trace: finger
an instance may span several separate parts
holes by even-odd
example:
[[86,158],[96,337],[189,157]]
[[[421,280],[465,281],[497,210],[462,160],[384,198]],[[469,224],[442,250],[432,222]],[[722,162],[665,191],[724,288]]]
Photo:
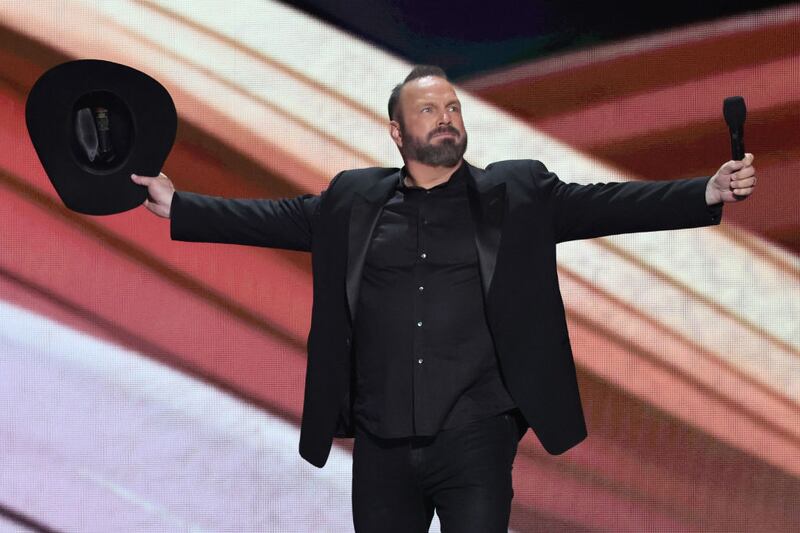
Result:
[[146,199],[143,205],[151,212],[155,214],[159,214],[159,206],[157,202],[154,202],[149,199]]
[[746,178],[731,181],[730,188],[733,190],[744,188],[753,188],[756,184],[757,180],[758,179],[754,176]]
[[731,179],[736,180],[749,179],[755,175],[755,168],[752,166],[747,166],[734,173]]
[[131,174],[132,181],[140,185],[149,186],[156,178],[154,177],[140,176],[136,174]]
[[730,174],[740,170],[744,168],[752,166],[754,159],[754,155],[748,152],[742,160],[731,160],[722,165],[720,169],[722,171]]
[[722,174],[726,174],[731,175],[745,167],[744,162],[745,161],[731,160],[721,165],[719,172]]
[[748,196],[752,193],[754,189],[751,187],[747,188],[735,189],[732,191],[735,196],[739,197]]

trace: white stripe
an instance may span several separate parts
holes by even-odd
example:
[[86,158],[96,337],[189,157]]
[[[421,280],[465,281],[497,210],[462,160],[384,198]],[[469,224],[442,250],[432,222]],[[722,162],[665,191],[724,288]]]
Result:
[[127,531],[344,531],[351,528],[350,496],[350,455],[335,447],[326,468],[321,471],[304,462],[297,453],[298,432],[295,426],[239,401],[225,393],[135,353],[75,331],[0,300],[0,405],[0,501],[58,530],[90,532]]

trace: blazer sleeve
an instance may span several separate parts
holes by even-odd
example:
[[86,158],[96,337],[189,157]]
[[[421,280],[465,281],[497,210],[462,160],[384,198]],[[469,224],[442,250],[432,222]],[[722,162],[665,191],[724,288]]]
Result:
[[313,222],[320,205],[320,196],[308,194],[288,199],[230,199],[208,196],[187,192],[176,192],[173,197],[170,216],[170,231],[172,240],[250,245],[304,251],[310,251],[313,231]]
[[617,234],[698,227],[719,224],[722,216],[722,203],[708,207],[705,200],[706,185],[710,177],[704,177],[658,182],[635,181],[620,183],[603,183],[584,185],[563,182],[553,173],[548,171],[542,163],[534,160],[532,170],[551,212],[556,242],[590,238]]

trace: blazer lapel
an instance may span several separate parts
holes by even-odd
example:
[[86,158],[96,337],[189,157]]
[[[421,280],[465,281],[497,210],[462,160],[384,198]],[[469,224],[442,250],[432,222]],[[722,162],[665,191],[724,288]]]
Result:
[[374,229],[383,206],[389,198],[397,185],[400,173],[398,171],[382,179],[363,193],[356,192],[351,210],[349,225],[347,270],[346,281],[346,292],[351,319],[354,323],[358,299],[359,289],[364,263]]
[[470,166],[468,167],[472,179],[468,181],[468,194],[471,211],[475,227],[475,240],[482,285],[485,297],[488,297],[495,269],[502,233],[501,229],[505,212],[506,196],[506,186],[504,182],[494,186],[482,178],[486,171]]

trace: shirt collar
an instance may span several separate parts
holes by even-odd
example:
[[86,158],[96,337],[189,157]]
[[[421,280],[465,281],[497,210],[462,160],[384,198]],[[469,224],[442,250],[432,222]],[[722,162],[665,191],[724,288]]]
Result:
[[[466,183],[468,172],[467,163],[462,159],[461,164],[446,182],[440,184],[430,189],[430,190],[439,189],[447,187],[451,184],[461,184]],[[405,191],[421,189],[421,187],[411,186],[407,186],[405,183],[405,178],[409,175],[406,166],[403,166],[400,172],[396,189]]]

